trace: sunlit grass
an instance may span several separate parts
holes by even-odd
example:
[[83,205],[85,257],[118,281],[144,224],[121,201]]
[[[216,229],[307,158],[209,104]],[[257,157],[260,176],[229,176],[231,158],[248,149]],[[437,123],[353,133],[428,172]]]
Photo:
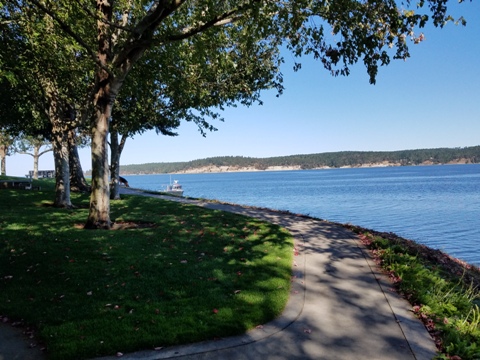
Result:
[[86,195],[72,194],[72,202],[78,208],[66,210],[53,208],[53,181],[41,181],[42,191],[0,189],[0,313],[15,319],[21,319],[38,329],[37,334],[46,345],[50,359],[84,358],[193,342],[238,334],[278,316],[285,306],[290,286],[293,241],[288,233],[277,226],[242,216],[134,195],[111,203],[112,218],[118,223],[136,223],[140,227],[110,231],[81,229],[88,215],[88,199]]

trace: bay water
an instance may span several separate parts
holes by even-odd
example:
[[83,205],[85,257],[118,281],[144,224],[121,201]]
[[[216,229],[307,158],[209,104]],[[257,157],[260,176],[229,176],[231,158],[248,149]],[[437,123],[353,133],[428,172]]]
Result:
[[184,186],[184,196],[218,200],[231,203],[269,208],[307,215],[335,222],[348,223],[380,231],[393,232],[400,236],[446,252],[473,265],[480,266],[480,164],[462,165],[414,166],[404,167],[356,168],[290,171],[276,171],[158,175],[125,176],[132,187],[157,191],[164,189],[174,179]]

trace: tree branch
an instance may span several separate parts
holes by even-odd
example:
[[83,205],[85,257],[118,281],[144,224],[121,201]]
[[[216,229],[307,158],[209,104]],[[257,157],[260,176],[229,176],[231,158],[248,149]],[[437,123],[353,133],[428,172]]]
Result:
[[[122,30],[126,31],[130,31],[129,29],[127,30],[126,26],[128,22],[128,19],[129,13],[127,10],[123,12],[121,20],[121,25],[119,26],[115,24],[110,25],[116,28],[116,30],[112,36],[112,41],[115,46],[117,42],[120,37],[121,31]],[[131,1],[129,1],[129,6],[131,5]]]
[[187,0],[173,0],[170,6],[165,5],[166,1],[158,2],[156,6],[152,7],[147,13],[147,14],[137,25],[133,30],[134,35],[138,38],[142,36],[145,32],[151,32],[156,29],[161,22],[179,8]]
[[183,40],[193,36],[215,26],[221,26],[232,23],[238,20],[243,16],[239,15],[233,16],[244,9],[237,8],[236,9],[215,17],[209,21],[205,23],[201,23],[196,27],[189,27],[184,29],[181,33],[170,36],[167,39],[168,42],[171,42]]
[[29,152],[18,151],[17,154],[28,155],[32,156],[33,158],[34,156],[34,154],[28,153]]
[[53,148],[49,148],[39,153],[38,156],[39,157],[48,152],[53,151]]
[[127,28],[122,20],[123,25],[119,25],[113,22],[106,21],[104,18],[100,17],[86,7],[77,0],[74,1],[88,14],[88,16],[109,26],[118,29],[116,30],[121,30],[129,32],[131,32],[131,29]]
[[59,18],[55,12],[50,10],[46,7],[36,0],[29,0],[46,14],[50,16],[54,21],[58,23],[58,24],[62,30],[76,41],[80,46],[84,48],[95,63],[110,74],[112,73],[109,69],[102,65],[100,61],[98,60],[96,51],[90,48],[86,42],[79,36],[64,22]]
[[122,153],[127,139],[128,137],[126,134],[122,134],[121,139],[119,144],[119,148],[118,150],[120,154]]
[[165,3],[168,1],[160,1],[154,6],[148,10],[147,15],[142,19],[139,22],[132,31],[132,35],[130,39],[128,39],[125,46],[113,60],[112,62],[115,67],[121,67],[128,59],[135,61],[135,57],[148,47],[151,43],[151,37],[158,26],[162,21],[178,9],[187,0],[173,0],[170,5]]

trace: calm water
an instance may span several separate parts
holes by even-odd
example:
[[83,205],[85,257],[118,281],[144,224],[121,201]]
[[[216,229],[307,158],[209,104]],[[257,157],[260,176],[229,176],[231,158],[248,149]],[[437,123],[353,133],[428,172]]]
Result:
[[[311,170],[299,171],[202,174],[188,174],[172,175],[172,179],[177,179],[184,186],[185,196],[220,200],[233,203],[287,210],[337,222],[350,223],[377,230],[391,232],[441,250],[475,265],[480,266],[480,189],[480,165],[452,165],[446,166],[391,167],[387,168]],[[169,175],[146,175],[142,176],[127,176],[131,186],[151,190],[160,190],[171,181]]]

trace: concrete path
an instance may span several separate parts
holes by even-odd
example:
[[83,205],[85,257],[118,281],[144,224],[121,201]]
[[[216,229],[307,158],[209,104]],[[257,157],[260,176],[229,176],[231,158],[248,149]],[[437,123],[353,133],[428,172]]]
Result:
[[[432,359],[437,352],[434,343],[423,324],[412,314],[410,304],[391,290],[391,285],[386,277],[378,271],[365,249],[353,233],[341,226],[318,220],[268,210],[164,196],[154,196],[161,198],[189,203],[208,208],[237,213],[278,224],[288,229],[294,237],[298,254],[294,260],[292,289],[287,306],[281,317],[270,323],[237,337],[163,349],[158,351],[145,351],[124,355],[121,359],[136,360],[152,360],[173,358],[188,359],[355,359],[400,359]],[[122,188],[123,193],[136,193],[135,190]],[[117,357],[103,357],[101,360],[112,360]]]
[[[186,359],[338,359],[392,359],[404,360],[408,359],[427,360],[432,359],[436,353],[434,342],[421,322],[413,316],[410,305],[390,289],[391,284],[377,269],[363,246],[357,240],[355,235],[341,226],[318,220],[267,210],[148,194],[129,189],[122,188],[122,193],[152,196],[189,203],[208,208],[237,213],[278,224],[288,229],[294,237],[297,254],[294,260],[292,288],[287,307],[281,316],[269,324],[265,324],[241,336],[158,350],[144,351],[123,355],[121,359],[136,360],[152,360],[173,358]],[[41,359],[41,357],[5,357],[1,327],[0,328],[0,360],[15,359]],[[117,355],[100,359],[107,360],[118,359]]]
[[14,327],[6,322],[0,321],[0,360],[42,360],[47,358],[41,350],[29,336],[25,334],[21,328]]

